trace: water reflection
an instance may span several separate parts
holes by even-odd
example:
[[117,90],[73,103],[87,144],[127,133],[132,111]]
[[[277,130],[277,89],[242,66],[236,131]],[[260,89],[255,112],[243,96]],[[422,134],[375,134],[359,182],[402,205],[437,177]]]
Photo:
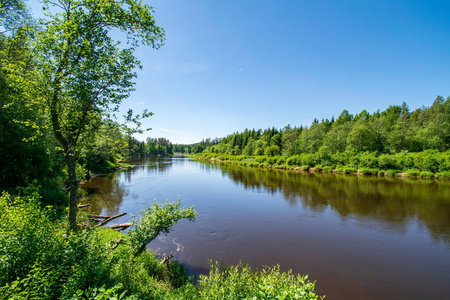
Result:
[[171,169],[174,160],[170,158],[149,158],[145,159],[137,159],[126,162],[134,166],[132,168],[120,171],[104,177],[97,177],[92,180],[86,182],[81,186],[88,192],[88,196],[80,201],[82,203],[87,203],[91,204],[91,213],[96,214],[101,214],[112,215],[120,213],[119,208],[126,197],[130,196],[129,191],[126,187],[126,184],[131,183],[133,178],[144,171],[146,171],[147,175],[157,176],[165,173]]
[[128,191],[125,189],[124,184],[120,179],[121,173],[116,173],[105,177],[98,177],[83,184],[82,187],[87,190],[90,195],[85,199],[82,202],[91,204],[90,210],[94,214],[98,214],[102,213],[109,215],[114,215],[119,213],[119,208],[124,198],[128,195]]
[[344,219],[351,215],[373,218],[385,222],[397,222],[396,228],[400,225],[407,226],[408,221],[413,218],[427,227],[434,239],[450,241],[450,220],[449,216],[450,206],[450,182],[446,181],[420,180],[346,175],[301,173],[288,171],[243,167],[230,165],[207,163],[208,168],[220,168],[223,176],[227,176],[237,184],[245,188],[272,194],[281,193],[289,204],[294,206],[299,204],[316,212],[324,211],[327,207],[331,207]]
[[161,174],[165,173],[171,169],[174,162],[173,158],[148,158],[144,159],[129,160],[128,163],[134,165],[134,167],[124,172],[124,177],[127,182],[130,182],[134,174],[141,173],[145,170],[148,175],[155,174]]
[[[300,173],[291,171],[272,170],[211,163],[202,163],[197,166],[205,173],[220,171],[225,178],[229,178],[237,185],[249,190],[271,194],[282,194],[284,199],[292,206],[300,205],[318,213],[324,212],[327,208],[331,208],[338,213],[343,220],[350,216],[355,216],[373,219],[394,224],[398,231],[406,227],[411,219],[426,226],[434,240],[443,240],[450,242],[450,181],[416,180],[362,176]],[[163,176],[175,166],[183,168],[186,163],[185,159],[164,158],[156,159],[149,159],[130,161],[135,167],[109,176],[96,178],[83,186],[91,193],[87,201],[92,204],[91,211],[97,213],[117,214],[124,198],[130,196],[126,185],[140,176],[146,178]]]

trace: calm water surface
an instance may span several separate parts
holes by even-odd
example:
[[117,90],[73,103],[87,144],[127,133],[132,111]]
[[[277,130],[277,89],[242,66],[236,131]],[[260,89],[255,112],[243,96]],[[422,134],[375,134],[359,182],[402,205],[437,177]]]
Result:
[[168,236],[162,236],[147,246],[160,255],[173,251],[176,259],[187,266],[191,273],[196,275],[209,272],[208,259],[223,261],[226,265],[235,264],[241,259],[255,267],[280,264],[282,269],[309,275],[309,279],[316,281],[316,291],[330,299],[450,299],[450,182],[336,175],[300,173],[287,171],[275,171],[199,162],[185,157],[138,160],[134,169],[116,173],[109,177],[97,177],[85,186],[94,193],[83,201],[93,204],[92,211],[97,214],[111,214],[127,212],[127,216],[116,219],[116,223],[126,222],[155,199],[160,202],[180,198],[183,205],[194,205],[199,214],[195,222],[180,221]]

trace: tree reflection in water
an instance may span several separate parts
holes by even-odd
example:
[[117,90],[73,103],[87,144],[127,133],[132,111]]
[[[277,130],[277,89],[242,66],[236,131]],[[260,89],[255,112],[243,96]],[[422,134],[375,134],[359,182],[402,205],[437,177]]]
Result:
[[247,189],[262,191],[272,194],[281,193],[289,204],[293,206],[300,204],[317,212],[323,211],[328,207],[332,208],[343,218],[352,215],[372,218],[387,222],[395,222],[397,226],[407,226],[408,221],[412,218],[425,225],[434,239],[450,241],[448,230],[450,226],[450,182],[445,180],[425,180],[392,178],[386,177],[327,174],[319,174],[279,170],[272,170],[223,164],[206,163],[211,168],[220,168],[223,176],[227,176],[237,184]]

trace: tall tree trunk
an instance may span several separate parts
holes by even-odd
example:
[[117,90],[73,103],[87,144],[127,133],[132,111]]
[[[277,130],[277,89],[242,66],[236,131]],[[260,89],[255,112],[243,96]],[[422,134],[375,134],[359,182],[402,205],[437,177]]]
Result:
[[73,151],[71,151],[65,154],[66,164],[68,169],[69,183],[70,187],[69,196],[69,216],[68,214],[69,222],[69,229],[75,232],[77,229],[76,217],[77,211],[77,200],[78,182],[76,172],[76,163]]

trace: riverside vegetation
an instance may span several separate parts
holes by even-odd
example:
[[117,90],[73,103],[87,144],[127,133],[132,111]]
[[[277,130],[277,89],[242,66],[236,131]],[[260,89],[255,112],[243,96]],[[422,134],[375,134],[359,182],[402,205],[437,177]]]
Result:
[[337,119],[315,120],[309,128],[287,126],[280,131],[274,128],[263,130],[251,130],[247,129],[240,133],[234,133],[224,138],[210,141],[203,151],[196,154],[197,158],[237,164],[247,166],[263,167],[321,172],[352,173],[392,176],[400,175],[414,177],[450,179],[450,97],[445,100],[439,95],[430,107],[421,107],[411,113],[406,103],[391,106],[384,111],[378,111],[371,114],[364,110],[355,116],[344,110]]
[[[319,299],[314,290],[314,284],[302,276],[283,272],[276,266],[257,271],[242,263],[227,268],[212,261],[209,275],[201,276],[196,286],[183,267],[175,261],[160,260],[144,247],[160,234],[166,234],[175,223],[182,219],[195,220],[196,211],[192,208],[180,208],[180,203],[155,203],[134,217],[132,227],[125,233],[95,226],[86,214],[78,210],[77,199],[84,193],[79,188],[79,182],[94,174],[109,172],[121,166],[122,159],[136,155],[161,155],[184,151],[184,146],[178,148],[165,139],[149,139],[145,145],[131,137],[132,133],[142,132],[140,120],[153,115],[147,111],[135,116],[130,109],[124,117],[126,124],[119,123],[115,117],[121,103],[134,89],[135,69],[142,67],[133,52],[140,44],[158,49],[164,42],[164,30],[155,24],[151,7],[135,0],[118,1],[78,0],[43,0],[45,19],[33,20],[23,0],[0,1],[0,192],[0,299],[295,299]],[[110,32],[115,30],[123,31],[126,41],[121,45],[111,37]]]

